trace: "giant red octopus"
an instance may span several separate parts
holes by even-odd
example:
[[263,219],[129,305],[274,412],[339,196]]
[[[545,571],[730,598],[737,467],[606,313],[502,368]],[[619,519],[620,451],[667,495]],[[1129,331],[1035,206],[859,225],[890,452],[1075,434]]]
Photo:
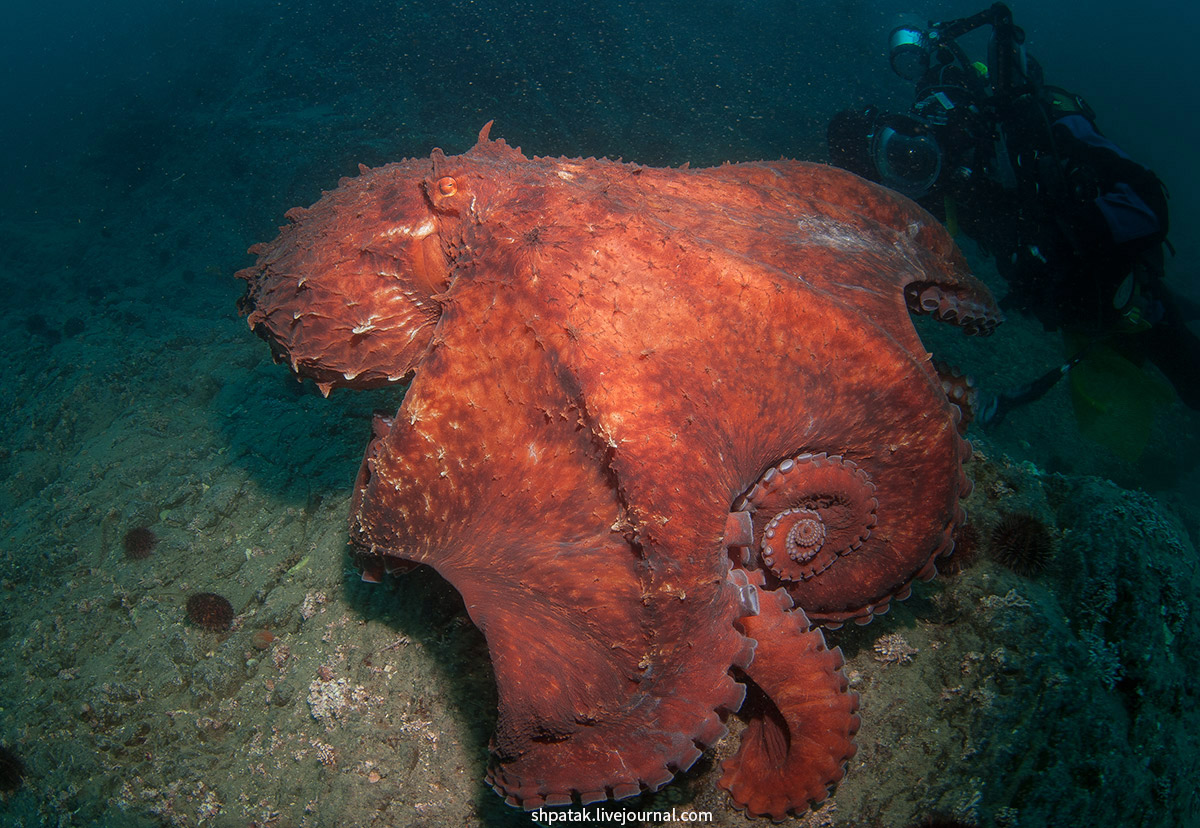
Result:
[[725,719],[740,708],[747,721],[737,753],[723,763],[718,784],[749,814],[779,819],[826,799],[855,752],[858,699],[847,687],[840,650],[827,648],[820,627],[867,621],[933,574],[963,516],[969,443],[909,314],[930,314],[971,334],[989,334],[1002,316],[938,221],[900,195],[832,167],[786,160],[666,170],[602,159],[531,158],[490,134],[487,125],[470,151],[361,169],[307,209],[292,209],[276,240],[255,246],[241,309],[274,353],[324,392],[411,382],[395,417],[377,417],[351,500],[350,533],[365,580],[425,563],[456,587],[489,647],[500,699],[487,782],[510,804],[528,809],[620,799],[661,788],[726,734]]

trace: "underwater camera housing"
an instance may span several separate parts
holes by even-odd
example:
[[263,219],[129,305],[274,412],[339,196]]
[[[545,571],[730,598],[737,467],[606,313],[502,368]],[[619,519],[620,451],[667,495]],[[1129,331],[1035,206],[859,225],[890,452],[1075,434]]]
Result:
[[[870,176],[916,200],[936,189],[944,172],[961,167],[953,158],[961,147],[973,143],[972,136],[964,134],[983,118],[983,109],[998,123],[1000,112],[1028,88],[1030,70],[1025,57],[1023,31],[1013,24],[1011,10],[1003,3],[996,3],[985,10],[965,18],[924,24],[910,15],[889,34],[889,63],[894,73],[916,85],[916,100],[908,113],[872,114],[865,126],[866,155]],[[992,29],[988,50],[988,66],[972,63],[956,39],[985,26]]]
[[889,62],[893,71],[904,80],[919,84],[932,69],[957,62],[964,70],[970,63],[956,40],[960,37],[985,26],[992,27],[988,56],[993,94],[1003,95],[1028,74],[1024,47],[1025,33],[1013,23],[1011,10],[1003,3],[997,2],[987,9],[971,16],[943,22],[931,22],[924,26],[914,17],[906,15],[905,20],[891,31],[889,38]]
[[883,184],[912,198],[920,198],[928,194],[940,178],[943,165],[943,151],[932,130],[925,123],[909,115],[882,115],[869,135],[870,158]]

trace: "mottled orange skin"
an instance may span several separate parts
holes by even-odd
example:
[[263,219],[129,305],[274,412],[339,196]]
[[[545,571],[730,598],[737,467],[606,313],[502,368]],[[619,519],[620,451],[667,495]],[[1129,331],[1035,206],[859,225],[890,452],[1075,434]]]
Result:
[[[721,716],[740,707],[745,690],[730,668],[744,668],[774,704],[797,744],[811,714],[788,685],[806,688],[832,712],[805,749],[823,761],[753,749],[726,769],[724,781],[740,807],[777,818],[823,798],[853,751],[856,702],[818,631],[786,609],[794,602],[817,621],[867,620],[918,577],[931,576],[961,515],[967,445],[907,312],[929,310],[974,332],[988,332],[999,317],[985,288],[971,277],[953,243],[932,218],[900,196],[830,167],[786,161],[672,171],[596,159],[533,158],[486,136],[470,152],[366,170],[301,213],[241,276],[250,282],[243,309],[277,354],[324,387],[369,387],[415,375],[396,418],[378,421],[356,488],[349,528],[369,577],[402,562],[428,563],[457,588],[489,644],[501,700],[489,781],[512,803],[527,807],[627,796],[663,785],[724,733]],[[791,456],[819,451],[842,458],[874,496],[872,522],[855,548],[829,552],[822,572],[795,582],[773,581],[731,526],[760,527],[763,515],[731,522],[730,511],[770,467]],[[773,762],[769,794],[755,790],[753,770]],[[762,621],[753,612],[754,598],[773,609]],[[761,657],[753,657],[755,635],[764,636]]]

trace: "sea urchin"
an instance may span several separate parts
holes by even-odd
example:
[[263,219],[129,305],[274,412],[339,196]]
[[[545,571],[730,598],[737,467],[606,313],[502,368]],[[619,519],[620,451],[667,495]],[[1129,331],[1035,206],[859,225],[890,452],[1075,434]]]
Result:
[[1033,515],[1025,513],[1011,513],[1003,516],[991,532],[991,554],[995,560],[1018,574],[1029,577],[1038,574],[1047,568],[1053,555],[1054,541],[1050,531],[1042,520]]
[[190,621],[196,625],[205,629],[218,632],[228,630],[232,624],[234,613],[232,606],[226,598],[214,593],[205,592],[192,594],[187,601],[187,615]]
[[9,794],[18,789],[22,784],[25,774],[25,768],[22,761],[16,753],[6,746],[0,744],[0,794]]
[[149,557],[157,544],[157,537],[152,530],[145,526],[141,526],[130,530],[124,535],[123,544],[126,557],[135,560],[141,560]]

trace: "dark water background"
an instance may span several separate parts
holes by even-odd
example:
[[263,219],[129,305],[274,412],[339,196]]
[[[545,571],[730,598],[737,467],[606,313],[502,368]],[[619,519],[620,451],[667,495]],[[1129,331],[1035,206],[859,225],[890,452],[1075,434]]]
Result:
[[[187,172],[186,161],[220,153],[222,165],[205,171],[213,188],[308,186],[308,195],[359,160],[369,163],[426,152],[433,141],[464,149],[482,121],[497,119],[497,133],[539,154],[620,156],[646,163],[709,162],[779,156],[822,159],[824,126],[837,108],[867,101],[906,106],[910,89],[886,69],[886,35],[901,11],[941,20],[979,10],[972,3],[878,3],[856,0],[732,2],[559,4],[480,2],[438,3],[54,3],[11,8],[0,36],[0,106],[5,114],[0,167],[10,191],[4,212],[95,207],[146,180]],[[1081,92],[1094,106],[1108,135],[1160,174],[1173,192],[1179,273],[1194,273],[1197,250],[1189,230],[1200,207],[1195,139],[1200,122],[1188,93],[1195,90],[1191,52],[1200,33],[1200,11],[1165,0],[1129,6],[1053,3],[1017,5],[1015,15],[1051,81]],[[105,182],[104,190],[29,194],[82,153]]]
[[[227,162],[257,167],[251,178],[272,177],[263,155],[289,169],[324,165],[324,174],[348,171],[350,162],[425,153],[432,139],[465,146],[482,121],[496,118],[499,133],[537,153],[614,155],[651,163],[735,160],[781,155],[820,159],[827,118],[840,107],[868,100],[905,105],[909,90],[885,66],[886,35],[900,11],[940,20],[979,10],[973,3],[819,2],[566,3],[481,2],[439,3],[51,3],[10,9],[0,39],[3,172],[15,195],[53,167],[87,152],[116,187],[171,173],[163,154],[220,139]],[[1197,113],[1188,96],[1195,84],[1191,52],[1200,33],[1200,11],[1164,0],[1136,5],[1045,3],[1016,5],[1015,16],[1052,81],[1078,91],[1092,102],[1107,133],[1166,179],[1173,193],[1183,271],[1196,256],[1187,228],[1197,211]],[[215,185],[230,187],[247,177],[237,168],[209,170]],[[106,194],[82,192],[77,200],[100,202]],[[358,125],[353,131],[333,125],[345,117]],[[5,211],[34,206],[18,197]]]
[[[886,66],[886,36],[903,11],[943,20],[980,10],[969,3],[834,2],[622,2],[571,4],[464,0],[442,3],[297,3],[233,2],[120,4],[59,3],[11,10],[0,38],[0,109],[5,116],[0,138],[0,261],[14,322],[48,334],[110,313],[119,286],[200,320],[228,314],[239,287],[227,276],[247,263],[246,246],[270,237],[287,207],[309,204],[362,162],[371,165],[427,153],[436,145],[454,153],[468,149],[482,123],[495,119],[494,134],[532,154],[617,157],[652,164],[704,164],[777,157],[825,160],[825,125],[838,109],[872,103],[897,111],[907,110],[913,91]],[[1133,8],[1047,3],[1019,5],[1013,10],[1050,82],[1078,91],[1091,102],[1107,135],[1160,175],[1172,193],[1172,241],[1179,253],[1166,264],[1175,288],[1200,299],[1198,120],[1190,53],[1200,34],[1200,11],[1152,0]],[[1017,453],[1053,469],[1099,473],[1131,486],[1174,490],[1195,463],[1198,436],[1190,418],[1159,424],[1159,445],[1182,444],[1131,469],[1056,432],[1035,433],[1045,416],[999,434]],[[1057,337],[1038,338],[1045,352],[1019,371],[1013,362],[1030,343],[953,356],[995,389],[1023,383],[1061,359]],[[979,32],[963,41],[975,57],[986,56],[985,35]]]
[[[887,69],[887,36],[901,11],[942,20],[981,10],[975,3],[813,2],[479,2],[143,2],[56,2],[6,7],[0,26],[0,318],[10,355],[0,369],[8,431],[0,471],[17,482],[0,492],[6,577],[49,565],[23,562],[10,528],[39,518],[26,499],[58,480],[59,469],[98,428],[71,422],[71,407],[99,420],[119,417],[120,395],[99,406],[95,387],[153,388],[157,359],[185,360],[177,334],[202,351],[207,333],[252,339],[233,308],[242,287],[231,274],[250,263],[246,246],[270,238],[288,207],[310,204],[358,165],[469,149],[484,122],[495,119],[493,133],[532,154],[618,157],[661,166],[786,157],[824,161],[826,123],[837,110],[870,102],[903,111],[912,89]],[[1128,4],[1054,2],[1012,4],[1049,81],[1079,92],[1093,105],[1104,133],[1160,175],[1172,193],[1172,281],[1199,293],[1200,127],[1193,54],[1200,32],[1198,7],[1159,0]],[[1176,405],[1166,413],[1142,462],[1126,463],[1080,437],[1060,404],[1011,423],[995,438],[1006,451],[1048,469],[1109,476],[1128,488],[1145,488],[1176,507],[1196,540],[1197,419]],[[960,355],[985,383],[1010,384],[1055,364],[1059,341],[1016,319],[990,356],[977,349]],[[63,366],[95,358],[96,385],[56,388],[65,412],[50,417],[26,395],[73,374]],[[361,421],[343,435],[351,460],[329,470],[328,492],[348,493],[366,426]],[[248,430],[214,412],[232,445],[247,441]],[[325,440],[320,413],[298,425]],[[298,451],[283,439],[262,456]],[[982,58],[983,40],[967,41]],[[203,405],[228,404],[219,393]],[[261,363],[267,349],[251,341]]]

